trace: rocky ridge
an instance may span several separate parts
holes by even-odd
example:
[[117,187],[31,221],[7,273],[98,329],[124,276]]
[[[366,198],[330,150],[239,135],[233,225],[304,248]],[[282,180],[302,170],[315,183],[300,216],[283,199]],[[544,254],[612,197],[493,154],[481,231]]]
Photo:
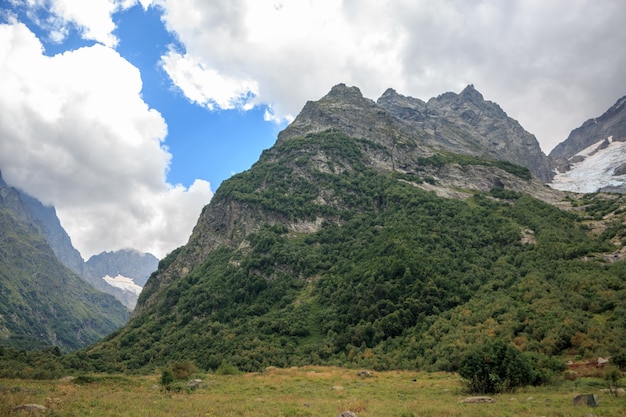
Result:
[[414,165],[418,157],[430,156],[437,151],[445,151],[479,157],[508,161],[527,167],[538,178],[547,183],[552,178],[550,159],[542,152],[536,138],[521,127],[518,122],[511,118],[495,103],[488,101],[470,84],[460,94],[446,93],[431,99],[427,102],[398,94],[394,89],[388,89],[376,102],[362,96],[359,88],[338,84],[321,100],[308,102],[296,118],[278,137],[278,144],[288,138],[335,128],[355,138],[366,138],[384,146],[392,151],[384,158],[372,161],[383,167],[399,168]]
[[561,143],[550,153],[555,169],[555,175],[552,187],[561,190],[583,193],[604,192],[626,193],[626,96],[618,100],[615,104],[599,117],[587,120],[578,128],[573,130],[565,141]]

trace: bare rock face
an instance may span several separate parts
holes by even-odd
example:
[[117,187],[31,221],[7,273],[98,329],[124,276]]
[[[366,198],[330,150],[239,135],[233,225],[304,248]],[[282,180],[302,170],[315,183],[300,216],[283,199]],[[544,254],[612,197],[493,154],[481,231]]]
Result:
[[[386,162],[395,166],[410,165],[419,157],[429,156],[438,150],[499,160],[506,160],[526,167],[538,178],[547,183],[551,177],[551,165],[549,159],[541,150],[537,139],[521,127],[518,122],[508,116],[497,104],[484,100],[481,94],[471,85],[464,89],[460,94],[446,93],[425,102],[419,99],[400,95],[394,89],[389,89],[375,102],[362,96],[359,88],[338,84],[321,100],[308,102],[292,124],[279,134],[278,144],[288,139],[333,128],[340,130],[353,138],[366,138],[391,150]],[[373,161],[383,165],[385,161]]]
[[558,145],[550,152],[549,156],[554,159],[560,158],[564,158],[568,159],[585,149],[602,140],[612,137],[612,141],[626,141],[626,95],[620,99],[600,117],[589,119],[576,129],[572,131],[566,140]]
[[613,174],[615,176],[617,176],[626,175],[626,163],[624,163],[616,168]]
[[551,172],[549,158],[543,153],[535,136],[524,130],[518,122],[510,117],[495,103],[483,99],[482,95],[472,85],[468,85],[460,94],[446,93],[436,98],[429,100],[427,104],[429,108],[434,108],[440,116],[436,119],[438,123],[437,130],[439,134],[452,138],[458,143],[470,143],[478,148],[472,151],[470,147],[463,149],[461,153],[508,161],[526,167],[537,177],[547,182],[551,177]]

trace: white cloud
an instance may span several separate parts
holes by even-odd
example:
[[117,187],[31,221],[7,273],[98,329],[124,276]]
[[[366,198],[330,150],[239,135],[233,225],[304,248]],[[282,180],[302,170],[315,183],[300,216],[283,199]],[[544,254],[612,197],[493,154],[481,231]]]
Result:
[[238,109],[250,110],[254,105],[250,102],[258,93],[258,87],[256,82],[252,80],[235,78],[223,75],[214,69],[208,68],[196,58],[170,50],[168,54],[162,57],[163,67],[172,80],[190,100],[206,107],[211,110],[220,109]]
[[[219,107],[222,102],[232,106],[242,94],[242,85],[256,85],[254,103],[272,104],[274,120],[297,114],[307,100],[319,98],[338,82],[359,86],[365,95],[375,99],[389,86],[404,94],[424,99],[449,91],[458,91],[471,82],[489,100],[499,103],[505,111],[538,137],[547,152],[586,119],[600,114],[626,93],[626,48],[626,31],[622,22],[626,7],[622,0],[580,0],[575,2],[534,0],[516,1],[485,0],[477,2],[406,0],[392,2],[381,0],[308,1],[290,0],[235,0],[227,2],[207,2],[203,0],[155,0],[164,10],[164,22],[186,48],[185,59],[196,67],[192,70],[165,64],[174,82],[194,101],[198,95]],[[219,77],[238,82],[222,83]]]
[[100,44],[50,57],[44,55],[39,41],[27,27],[18,23],[0,25],[0,148],[0,167],[7,183],[23,189],[46,203],[54,205],[64,226],[85,258],[102,251],[132,247],[160,256],[186,242],[202,208],[212,196],[209,183],[198,179],[189,189],[168,184],[165,177],[172,156],[162,144],[168,128],[159,113],[145,104],[140,95],[142,84],[139,71],[113,50]]
[[[137,4],[138,0],[25,0],[21,3],[27,7],[27,11],[31,19],[42,28],[47,31],[51,41],[60,43],[67,37],[72,26],[76,27],[84,39],[92,40],[112,48],[117,45],[118,39],[113,33],[116,27],[112,17],[114,13],[124,10]],[[144,8],[151,4],[149,0],[140,1]]]

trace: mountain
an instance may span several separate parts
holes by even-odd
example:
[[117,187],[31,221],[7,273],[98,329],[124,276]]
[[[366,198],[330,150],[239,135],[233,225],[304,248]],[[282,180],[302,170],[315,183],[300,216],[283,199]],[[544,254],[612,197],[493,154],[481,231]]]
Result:
[[85,268],[84,261],[78,250],[74,248],[69,236],[61,224],[54,207],[45,205],[35,198],[18,189],[19,197],[25,205],[28,212],[33,219],[50,246],[61,263],[73,271],[80,276],[84,276],[85,272]]
[[588,193],[600,191],[626,193],[626,96],[620,99],[600,117],[589,119],[578,128],[573,130],[565,141],[561,143],[549,154],[555,162],[557,173],[551,186],[557,189],[568,191]]
[[132,310],[135,306],[139,293],[151,273],[156,270],[159,261],[151,254],[130,250],[123,250],[111,252],[104,252],[91,258],[86,263],[80,253],[73,245],[69,236],[62,226],[58,218],[54,207],[45,205],[35,198],[22,191],[18,190],[19,196],[40,232],[46,239],[48,243],[61,263],[70,269],[98,290],[114,296],[127,307]]
[[27,206],[19,192],[6,184],[0,174],[0,345],[16,347],[22,349],[32,349],[46,345],[53,345],[65,350],[72,350],[94,342],[122,326],[128,318],[130,312],[113,297],[96,290],[67,268],[58,260],[42,233],[43,226],[32,217]]
[[[85,263],[89,274],[96,279],[100,279],[109,285],[121,291],[124,297],[121,301],[130,308],[134,308],[138,297],[142,289],[152,272],[156,271],[159,260],[151,254],[142,252],[135,250],[128,249],[124,250],[104,252],[93,256]],[[115,296],[120,299],[119,293]]]
[[[460,94],[447,93],[426,103],[388,91],[376,102],[363,97],[357,88],[338,85],[319,101],[310,102],[251,168],[224,181],[200,216],[188,243],[166,256],[146,284],[128,324],[102,342],[81,353],[99,370],[150,369],[185,359],[204,369],[215,369],[225,362],[247,371],[268,367],[319,364],[371,367],[375,369],[410,368],[457,370],[464,351],[489,339],[500,338],[538,356],[609,356],[626,348],[626,269],[624,244],[626,197],[602,195],[580,197],[545,187],[545,158],[535,145],[534,138],[471,87]],[[540,166],[526,167],[495,156],[507,156],[518,161],[540,160]]]
[[511,118],[495,103],[484,100],[481,94],[470,84],[460,94],[446,93],[430,100],[426,103],[418,99],[402,96],[390,88],[375,102],[363,97],[359,89],[339,84],[332,89],[328,95],[316,102],[308,102],[300,114],[278,137],[278,143],[288,138],[323,131],[330,128],[336,128],[353,137],[367,138],[390,149],[389,159],[378,162],[400,168],[414,164],[416,158],[431,156],[435,150],[445,150],[453,153],[511,162],[526,167],[538,178],[546,182],[551,178],[550,160],[541,150],[537,139],[521,127],[518,122]]

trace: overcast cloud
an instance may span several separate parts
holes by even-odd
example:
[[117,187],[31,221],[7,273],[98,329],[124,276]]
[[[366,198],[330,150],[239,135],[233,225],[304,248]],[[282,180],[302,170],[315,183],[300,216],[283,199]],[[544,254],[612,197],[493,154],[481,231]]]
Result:
[[161,255],[186,241],[201,208],[213,195],[207,181],[198,180],[188,189],[166,183],[166,176],[171,157],[163,142],[167,134],[167,122],[141,99],[141,74],[113,49],[117,43],[113,14],[136,4],[162,8],[164,23],[184,48],[171,47],[160,63],[175,85],[191,101],[213,110],[238,108],[244,111],[262,103],[269,106],[268,120],[291,120],[308,100],[317,100],[339,82],[358,86],[366,96],[375,99],[389,86],[401,93],[426,100],[447,91],[458,92],[471,83],[537,137],[546,153],[587,119],[601,114],[626,92],[626,3],[622,0],[484,0],[480,1],[384,0],[240,0],[218,1],[192,0],[8,0],[13,4],[26,5],[35,20],[44,7],[49,13],[38,22],[52,40],[61,41],[73,26],[86,38],[98,44],[52,57],[44,56],[38,39],[27,27],[8,17],[0,28],[0,162],[6,181],[27,191],[49,204],[54,204],[76,247],[87,257],[102,250],[132,246]]
[[[167,71],[185,94],[195,101],[200,90],[205,104],[212,106],[221,103],[270,103],[277,118],[295,116],[307,100],[318,99],[339,82],[358,86],[366,96],[375,99],[391,86],[401,93],[426,100],[447,91],[458,92],[471,83],[489,100],[494,101],[538,138],[546,154],[586,119],[599,115],[626,93],[626,30],[624,24],[626,5],[622,0],[519,0],[448,1],[412,0],[279,1],[233,0],[226,2],[207,2],[203,0],[154,0],[165,9],[165,21],[169,29],[177,34],[187,51],[171,52],[164,61]],[[200,69],[229,78],[230,89],[226,91],[218,76],[199,77]]]

